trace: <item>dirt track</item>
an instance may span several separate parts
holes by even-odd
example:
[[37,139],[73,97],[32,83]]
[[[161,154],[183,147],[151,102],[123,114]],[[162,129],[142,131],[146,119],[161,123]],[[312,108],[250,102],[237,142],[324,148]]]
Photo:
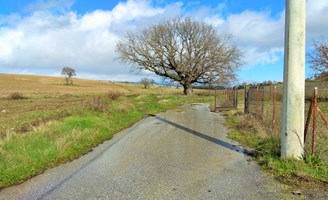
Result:
[[222,124],[224,119],[219,114],[211,113],[206,104],[195,104],[191,106],[184,106],[182,112],[171,112],[162,113],[156,116],[146,118],[132,127],[118,134],[111,140],[99,146],[92,152],[70,163],[65,164],[50,170],[20,185],[6,189],[0,192],[0,199],[288,199],[293,198],[285,186],[275,181],[273,177],[260,171],[258,165],[250,160],[248,156],[243,153],[243,149],[226,137],[226,129]]

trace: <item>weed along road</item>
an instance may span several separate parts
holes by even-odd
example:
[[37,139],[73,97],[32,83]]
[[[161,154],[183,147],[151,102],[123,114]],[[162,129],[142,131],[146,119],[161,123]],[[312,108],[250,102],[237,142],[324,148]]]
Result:
[[171,111],[148,117],[131,127],[115,135],[113,139],[100,145],[91,152],[78,159],[46,171],[46,172],[23,183],[0,191],[0,199],[91,199],[288,199],[287,188],[276,181],[271,176],[260,171],[258,165],[251,161],[249,156],[245,155],[242,148],[226,138],[226,130],[223,125],[224,120],[222,116],[210,112],[207,104],[195,104],[183,107],[177,111]]

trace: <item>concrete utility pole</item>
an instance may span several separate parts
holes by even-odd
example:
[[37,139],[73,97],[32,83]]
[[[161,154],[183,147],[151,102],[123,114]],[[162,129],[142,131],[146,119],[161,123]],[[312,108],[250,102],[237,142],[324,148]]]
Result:
[[282,131],[281,138],[281,158],[300,158],[304,152],[304,112],[305,90],[305,36],[306,0],[286,0],[286,10],[285,33],[284,78],[283,82],[284,87],[283,102]]

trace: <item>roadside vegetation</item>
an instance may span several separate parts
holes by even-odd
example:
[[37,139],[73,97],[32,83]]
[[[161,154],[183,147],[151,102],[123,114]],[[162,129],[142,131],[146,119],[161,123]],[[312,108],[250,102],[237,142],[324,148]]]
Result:
[[[264,169],[272,173],[280,180],[286,183],[299,186],[304,185],[314,185],[326,187],[328,186],[328,160],[326,160],[326,156],[320,157],[316,156],[316,157],[311,156],[308,152],[310,152],[309,147],[306,148],[306,156],[297,160],[284,160],[280,158],[280,133],[278,132],[271,133],[270,128],[264,123],[256,119],[251,115],[245,115],[240,111],[230,111],[225,113],[226,119],[227,119],[226,124],[230,128],[230,132],[228,133],[228,137],[237,141],[246,146],[251,147],[254,151],[255,158]],[[326,145],[318,146],[318,152],[323,151]],[[319,142],[327,144],[328,142],[327,137],[326,140],[323,139]]]
[[[31,76],[24,76],[25,81],[35,85],[35,91],[40,90],[40,94],[29,93],[20,86],[14,89],[20,92],[16,94],[2,91],[0,102],[0,120],[1,124],[0,131],[0,188],[22,182],[54,166],[74,159],[88,152],[94,147],[106,140],[111,139],[114,134],[132,125],[149,114],[153,114],[175,108],[183,104],[195,102],[208,102],[214,100],[211,96],[199,93],[189,97],[181,94],[181,91],[174,88],[159,87],[145,91],[140,83],[135,85],[120,83],[97,83],[107,85],[107,91],[100,86],[101,92],[97,91],[97,86],[89,87],[97,81],[89,81],[90,85],[81,83],[77,78],[74,84],[80,84],[78,91],[73,89],[71,94],[68,93],[67,87],[63,86],[63,92],[59,91],[53,94],[46,92],[52,88],[57,88],[63,85],[61,78],[55,79],[49,78],[55,82],[48,86],[48,90],[42,90],[43,85],[38,86],[37,80],[46,78]],[[18,79],[23,76],[10,75],[16,77],[16,85],[24,85]],[[85,88],[95,91],[86,93],[83,92]]]

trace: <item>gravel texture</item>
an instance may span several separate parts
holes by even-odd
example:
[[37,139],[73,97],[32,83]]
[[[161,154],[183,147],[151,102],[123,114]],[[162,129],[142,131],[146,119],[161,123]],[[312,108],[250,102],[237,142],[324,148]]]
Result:
[[224,118],[218,114],[210,112],[207,104],[194,104],[190,106],[183,106],[182,112],[176,112],[170,111],[146,118],[130,128],[115,135],[113,139],[102,144],[86,155],[74,161],[54,168],[17,186],[11,187],[0,191],[0,199],[88,199],[253,199],[291,199],[302,198],[302,196],[293,196],[286,186],[279,183],[271,176],[261,171],[256,163],[243,153],[243,149],[236,143],[226,138],[226,128],[222,125]]

